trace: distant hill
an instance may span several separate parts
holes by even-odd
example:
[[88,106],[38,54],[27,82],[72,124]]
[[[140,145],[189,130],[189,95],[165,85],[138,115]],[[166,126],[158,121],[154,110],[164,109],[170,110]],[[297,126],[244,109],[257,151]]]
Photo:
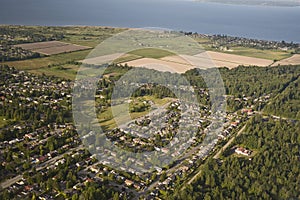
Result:
[[274,6],[291,7],[300,6],[300,0],[197,0],[195,1],[202,2],[207,2],[220,3],[227,4],[252,5],[270,6]]

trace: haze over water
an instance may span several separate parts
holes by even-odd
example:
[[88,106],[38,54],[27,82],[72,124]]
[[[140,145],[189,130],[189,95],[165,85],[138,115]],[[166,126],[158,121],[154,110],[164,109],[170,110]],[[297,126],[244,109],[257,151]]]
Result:
[[0,10],[0,24],[42,25],[94,25],[105,26],[128,27],[159,27],[185,31],[190,31],[209,34],[222,34],[252,38],[272,40],[300,42],[300,7],[281,7],[259,6],[230,5],[174,0],[163,0],[159,1],[155,0],[112,0],[108,1],[98,0],[53,0],[49,1],[33,0],[2,0]]

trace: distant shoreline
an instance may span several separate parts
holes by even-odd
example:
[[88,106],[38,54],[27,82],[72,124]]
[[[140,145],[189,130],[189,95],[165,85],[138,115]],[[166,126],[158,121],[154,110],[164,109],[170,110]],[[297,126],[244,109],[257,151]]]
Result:
[[[94,27],[109,28],[122,29],[126,30],[135,29],[143,29],[143,27],[135,27],[137,28],[129,27],[109,26],[101,25],[79,25],[81,24],[75,25],[77,24],[71,25],[38,25],[30,24],[32,25],[14,24],[4,24],[0,23],[0,27],[3,26],[11,26],[30,27]],[[217,34],[205,33],[193,32],[181,30],[173,30],[177,32],[181,32],[184,34],[190,32],[190,33],[194,33],[202,35],[213,36],[221,35],[223,36],[237,38],[251,40],[263,41],[270,42],[274,42],[278,43],[279,42],[284,41],[288,43],[300,44],[300,42],[295,41],[279,40],[264,39],[260,38],[256,38],[240,36],[235,35],[225,34],[215,33]],[[150,27],[146,27],[144,28],[148,28]]]
[[[224,4],[223,0],[187,0],[145,1],[131,0],[132,4],[121,0],[110,1],[104,4],[94,1],[89,4],[84,3],[80,0],[76,0],[71,4],[64,1],[55,0],[45,3],[40,2],[38,3],[34,0],[27,0],[32,3],[16,5],[8,1],[7,6],[12,9],[1,9],[0,16],[0,23],[9,24],[36,25],[49,25],[53,26],[72,25],[108,26],[113,27],[127,27],[132,28],[141,27],[160,27],[177,31],[196,32],[206,34],[228,35],[238,37],[252,38],[271,41],[275,41],[300,42],[300,28],[298,24],[300,16],[300,6],[294,7],[274,6],[244,5],[247,4],[256,4],[251,2],[238,5],[237,2],[242,2],[247,0],[229,0],[224,2],[237,4]],[[25,14],[20,17],[17,10],[21,10]],[[274,0],[261,0],[264,1],[276,1]],[[250,0],[256,2],[259,0]]]
[[194,0],[195,2],[210,3],[226,4],[231,5],[236,5],[255,6],[264,6],[283,7],[299,7],[300,5],[300,1],[284,1],[266,0],[253,0],[249,1],[245,0],[225,0],[227,1],[221,0]]

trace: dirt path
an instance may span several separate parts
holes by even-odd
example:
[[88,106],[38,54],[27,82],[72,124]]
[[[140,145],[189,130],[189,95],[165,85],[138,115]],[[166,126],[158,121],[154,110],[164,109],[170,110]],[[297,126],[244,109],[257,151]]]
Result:
[[226,145],[223,146],[217,153],[213,158],[216,159],[218,159],[224,150],[228,148],[228,146],[230,146],[237,136],[241,135],[244,130],[245,130],[246,126],[247,125],[244,125],[241,130],[237,133],[237,135],[231,138],[226,144]]

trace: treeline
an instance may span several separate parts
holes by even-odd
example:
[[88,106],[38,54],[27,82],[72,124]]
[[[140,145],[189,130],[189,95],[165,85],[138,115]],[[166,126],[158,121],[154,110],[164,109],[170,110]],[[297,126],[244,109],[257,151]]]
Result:
[[[142,68],[136,68],[131,71],[132,68],[127,66],[111,65],[106,69],[104,73],[104,77],[98,83],[98,87],[100,92],[96,93],[103,95],[107,100],[111,98],[114,90],[117,85],[118,87],[118,92],[116,95],[119,97],[126,97],[130,96],[135,97],[146,96],[150,95],[159,98],[171,97],[172,98],[176,97],[192,101],[197,97],[200,102],[204,104],[209,104],[209,99],[207,99],[207,95],[204,95],[204,88],[206,88],[206,84],[202,78],[196,70],[195,72],[191,71],[184,75],[176,74],[168,72],[161,72],[154,70]],[[192,94],[189,87],[193,87],[195,94]],[[210,74],[211,73],[205,72],[203,69],[202,73]],[[103,100],[99,102],[104,103]]]
[[0,26],[0,34],[1,44],[13,45],[23,43],[40,42],[56,40],[61,40],[64,38],[64,34],[60,31],[56,31],[49,27],[34,27],[14,26]]
[[[297,79],[300,73],[300,66],[257,67],[253,66],[250,67],[242,66],[233,69],[223,68],[219,68],[220,75],[213,71],[196,69],[190,70],[183,75],[168,73],[170,72],[159,72],[154,70],[144,69],[135,69],[133,73],[130,67],[126,66],[113,65],[108,68],[106,74],[115,74],[108,79],[102,79],[99,84],[99,88],[103,88],[102,94],[108,99],[110,99],[116,82],[120,80],[127,84],[117,85],[122,88],[118,91],[122,92],[121,96],[126,96],[124,93],[128,92],[128,84],[133,83],[144,83],[144,85],[136,90],[132,96],[135,97],[149,95],[153,95],[159,98],[170,97],[175,97],[174,91],[175,91],[184,96],[183,91],[180,91],[179,87],[173,90],[172,86],[191,86],[193,87],[200,103],[207,105],[211,105],[211,101],[207,95],[203,94],[208,91],[206,82],[210,82],[209,84],[214,86],[214,81],[216,82],[215,86],[222,86],[222,83],[218,83],[219,80],[213,76],[221,76],[224,83],[225,94],[233,97],[227,99],[228,110],[235,111],[251,105],[255,105],[255,109],[262,110],[266,103],[260,101],[261,105],[256,105],[260,98],[264,96],[268,96],[268,99],[273,98],[282,92],[286,90],[287,87]],[[288,114],[296,117],[299,109],[296,101],[300,99],[296,90],[290,88],[291,94],[282,93],[283,100],[276,100],[279,101],[285,101],[286,98],[290,99],[293,98],[293,103],[281,108],[287,112],[294,112],[294,114]],[[247,101],[243,102],[239,101],[247,97]],[[127,80],[123,75],[128,76]],[[293,88],[298,87],[295,84]],[[278,103],[280,106],[284,103]],[[278,114],[283,113],[281,110]],[[166,87],[168,83],[170,87]],[[267,110],[275,110],[271,108]]]
[[0,61],[4,62],[5,61],[12,61],[29,59],[34,58],[38,58],[42,56],[39,53],[33,52],[23,49],[22,48],[9,45],[0,45]]
[[[222,77],[227,95],[232,95],[239,98],[248,97],[258,98],[267,94],[271,94],[274,96],[284,91],[289,84],[297,79],[300,73],[300,66],[287,66],[265,67],[257,67],[253,66],[249,67],[244,66],[240,66],[234,69],[222,68],[219,69],[220,75]],[[207,83],[204,81],[218,81],[218,79],[212,76],[219,75],[211,70],[204,70],[196,69],[190,70],[181,76],[181,75],[168,72],[159,72],[154,70],[144,69],[135,69],[135,71],[129,74],[131,67],[115,65],[113,65],[106,69],[106,74],[116,72],[114,76],[109,79],[114,82],[118,81],[124,74],[128,73],[128,77],[127,79],[123,77],[122,81],[134,83],[141,83],[148,84],[146,83],[168,84],[175,86],[192,86],[198,88],[207,88]],[[216,85],[221,85],[220,83],[216,83]]]
[[250,96],[258,98],[259,97],[266,94],[277,94],[281,92],[294,80],[299,76],[300,72],[300,66],[288,66],[266,67],[257,67],[253,66],[249,67],[242,66],[230,70],[226,68],[221,68],[220,71],[221,75],[222,75],[227,94],[237,96],[237,97]]

